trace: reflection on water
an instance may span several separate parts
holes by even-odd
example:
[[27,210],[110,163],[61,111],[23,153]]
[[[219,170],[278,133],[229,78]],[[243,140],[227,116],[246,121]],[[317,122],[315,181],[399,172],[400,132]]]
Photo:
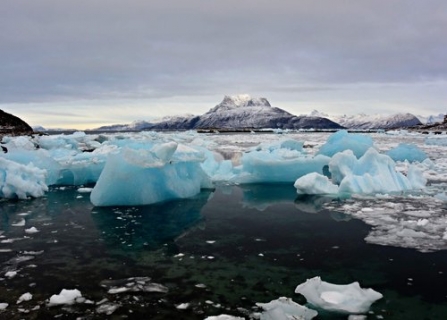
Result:
[[138,250],[142,248],[155,250],[164,244],[172,241],[193,227],[197,226],[203,218],[201,214],[202,207],[206,204],[211,193],[209,192],[203,192],[192,198],[172,201],[164,203],[145,206],[129,207],[101,207],[93,208],[92,213],[92,217],[97,229],[101,232],[107,246],[115,249],[119,248],[127,250]]
[[[213,193],[204,192],[194,198],[168,202],[151,206],[95,208],[89,203],[88,194],[81,194],[72,188],[51,190],[46,198],[29,201],[0,201],[0,303],[6,302],[10,305],[0,313],[0,319],[46,319],[61,316],[65,319],[108,319],[112,316],[131,319],[203,319],[207,316],[225,313],[248,318],[256,302],[267,302],[282,296],[292,297],[298,303],[305,303],[304,298],[294,293],[295,286],[309,278],[320,275],[325,281],[336,283],[359,281],[363,287],[371,287],[383,294],[385,298],[374,304],[367,319],[444,319],[446,314],[447,279],[444,268],[447,262],[447,254],[443,251],[432,253],[421,253],[414,250],[369,244],[364,241],[371,228],[361,221],[341,212],[328,211],[324,205],[340,201],[318,197],[297,197],[293,187],[286,185],[252,185],[248,186],[220,186]],[[62,288],[79,290],[85,298],[94,303],[77,303],[68,307],[47,307],[46,302],[50,296],[59,293]],[[164,286],[162,292],[114,289],[113,293],[104,283],[125,283],[129,277],[138,277]],[[27,291],[33,295],[32,300],[16,304],[18,297]],[[320,314],[317,319],[347,319],[333,314]],[[177,309],[178,305],[188,303],[187,310]],[[38,232],[27,233],[34,226]]]

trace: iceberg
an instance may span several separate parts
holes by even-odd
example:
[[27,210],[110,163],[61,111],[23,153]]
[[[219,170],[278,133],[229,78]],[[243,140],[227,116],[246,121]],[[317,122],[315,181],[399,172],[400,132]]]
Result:
[[371,289],[362,289],[357,281],[346,285],[342,285],[332,284],[321,280],[321,277],[314,277],[297,286],[295,293],[299,293],[303,295],[311,305],[324,310],[329,311],[348,314],[360,314],[368,312],[371,305],[377,300],[383,298],[382,294]]
[[415,162],[423,162],[427,157],[426,153],[420,149],[420,148],[413,144],[409,144],[401,143],[396,147],[390,150],[386,153],[389,156],[395,161],[399,161],[404,162],[402,161]]
[[293,182],[298,178],[312,172],[323,173],[323,168],[328,165],[330,158],[323,155],[319,155],[315,156],[306,154],[302,148],[303,144],[296,141],[287,140],[269,144],[261,145],[243,154],[240,166],[234,168],[236,175],[230,182],[245,184],[254,183],[280,183]]
[[395,162],[387,155],[380,154],[374,148],[370,148],[363,156],[358,159],[351,150],[347,150],[340,153],[335,154],[329,162],[329,171],[332,182],[326,177],[319,174],[314,174],[302,177],[296,180],[294,185],[298,194],[336,194],[338,188],[338,194],[366,194],[389,193],[423,189],[425,187],[426,181],[421,171],[413,166],[409,167],[407,176],[397,171]]
[[351,150],[356,157],[359,158],[365,154],[367,150],[373,147],[373,141],[371,137],[366,135],[349,133],[348,131],[344,130],[340,130],[333,134],[327,139],[326,143],[321,146],[317,154],[325,155],[331,157],[337,153],[342,152],[346,150]]
[[267,303],[255,303],[265,311],[260,314],[260,320],[284,320],[295,319],[308,320],[312,319],[318,315],[318,312],[296,303],[289,298],[281,297],[276,300],[272,300],[271,302]]
[[210,188],[212,183],[199,164],[204,158],[192,148],[184,147],[177,150],[178,144],[174,142],[162,143],[149,150],[142,149],[138,150],[127,148],[123,148],[120,153],[110,155],[102,172],[90,196],[90,200],[95,206],[132,205],[145,205],[172,199],[192,197],[200,192],[202,188]]
[[48,189],[48,187],[45,182],[46,178],[46,170],[35,167],[32,163],[25,165],[9,160],[0,157],[0,197],[7,198],[13,198],[26,199],[30,197],[42,197]]

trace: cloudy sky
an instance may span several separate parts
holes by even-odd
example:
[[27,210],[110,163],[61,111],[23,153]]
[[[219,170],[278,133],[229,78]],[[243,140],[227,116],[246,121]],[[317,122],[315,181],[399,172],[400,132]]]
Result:
[[274,105],[298,115],[308,113],[314,109],[331,114],[380,113],[409,112],[419,115],[447,113],[447,0],[299,0],[127,0],[83,0],[71,1],[49,0],[6,0],[1,3],[0,18],[0,109],[18,115],[32,125],[85,129],[113,123],[126,123],[140,119],[149,120],[167,115],[205,112],[221,101],[224,95],[244,93],[265,97]]

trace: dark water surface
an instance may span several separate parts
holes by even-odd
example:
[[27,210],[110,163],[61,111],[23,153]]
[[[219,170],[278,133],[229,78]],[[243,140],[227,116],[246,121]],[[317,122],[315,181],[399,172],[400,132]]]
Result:
[[[91,205],[88,194],[77,193],[76,188],[54,189],[44,198],[27,201],[0,201],[0,303],[9,303],[8,307],[0,313],[0,319],[154,319],[203,319],[210,315],[229,314],[248,318],[256,309],[255,302],[266,302],[284,296],[304,305],[305,299],[294,292],[296,286],[314,276],[320,276],[325,281],[342,284],[358,281],[363,288],[371,287],[385,296],[374,304],[366,319],[447,319],[447,252],[421,253],[414,250],[367,244],[364,240],[370,229],[365,223],[338,212],[330,212],[322,208],[325,198],[297,198],[294,187],[278,185],[252,185],[248,186],[220,186],[214,191],[203,192],[194,198],[149,206],[96,208]],[[123,279],[131,277],[147,277],[169,289],[168,293],[130,292],[110,295],[100,282],[109,279]],[[63,289],[78,289],[91,303],[79,303],[69,306],[48,306],[47,301],[54,294],[58,294]],[[316,319],[347,319],[347,315],[320,314]],[[17,298],[29,291],[33,296],[32,300],[16,304]],[[99,305],[110,305],[117,309],[110,315],[104,314]],[[185,311],[175,307],[184,302],[190,305]],[[14,277],[5,276],[8,271],[17,271]],[[40,232],[25,233],[33,226]]]

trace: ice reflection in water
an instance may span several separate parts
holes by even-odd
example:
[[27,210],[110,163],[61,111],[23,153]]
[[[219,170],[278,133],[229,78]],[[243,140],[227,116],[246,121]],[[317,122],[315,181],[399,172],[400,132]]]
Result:
[[[447,258],[446,252],[422,253],[415,250],[370,244],[364,240],[371,232],[371,227],[340,208],[357,202],[358,208],[373,206],[358,200],[347,202],[325,198],[307,197],[297,198],[294,187],[286,185],[254,185],[250,186],[219,186],[214,193],[205,192],[194,198],[141,207],[93,208],[86,194],[78,194],[75,189],[54,190],[45,198],[28,201],[1,201],[0,206],[0,262],[1,278],[0,303],[6,302],[10,305],[0,313],[0,318],[21,319],[27,310],[26,318],[45,319],[63,315],[70,319],[81,317],[92,318],[126,317],[130,319],[203,319],[209,315],[225,313],[248,318],[256,302],[267,302],[286,295],[303,304],[305,299],[293,292],[297,284],[317,275],[331,283],[349,283],[358,280],[363,287],[371,287],[385,295],[383,299],[372,306],[368,319],[376,319],[378,315],[386,319],[443,319],[447,311],[445,304],[447,281],[444,268]],[[68,307],[48,307],[45,301],[65,288],[79,290],[85,298],[95,304],[77,303]],[[133,277],[144,277],[167,288],[167,292],[151,292],[120,289]],[[16,304],[17,298],[29,291],[33,296],[32,300]],[[111,295],[103,283],[119,283]],[[347,319],[328,314],[320,314],[317,319]],[[26,234],[24,230],[33,227],[39,229],[37,234]],[[4,275],[9,271],[15,271],[16,275],[10,279]],[[22,219],[26,220],[24,225],[12,226]]]

